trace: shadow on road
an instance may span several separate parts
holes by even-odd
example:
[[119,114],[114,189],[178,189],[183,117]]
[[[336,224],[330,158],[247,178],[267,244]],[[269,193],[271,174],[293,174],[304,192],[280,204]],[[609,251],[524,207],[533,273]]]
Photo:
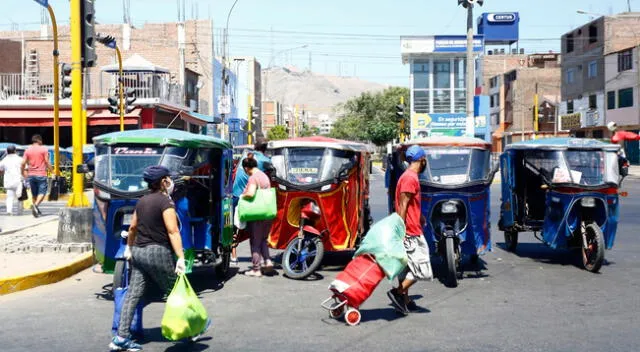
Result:
[[155,328],[145,329],[144,332],[144,338],[139,342],[143,345],[154,342],[157,343],[164,343],[170,346],[164,351],[195,351],[193,352],[204,351],[210,347],[202,343],[202,342],[214,340],[211,336],[207,336],[207,334],[196,342],[192,342],[188,340],[175,342],[169,341],[163,337],[161,331],[161,327],[153,327]]
[[[583,269],[581,253],[575,249],[554,249],[542,243],[518,243],[515,253],[507,251],[505,243],[496,243],[500,248],[521,258],[528,258],[534,260],[535,262],[553,265],[572,266]],[[602,266],[607,266],[616,263],[608,261],[605,259]]]
[[[461,272],[459,272],[458,279],[477,279],[489,277],[487,273],[488,269],[487,264],[482,258],[472,259],[468,256],[464,256],[461,265]],[[434,278],[444,285],[446,286],[446,281],[447,271],[446,264],[443,257],[432,257],[432,268],[434,272]]]

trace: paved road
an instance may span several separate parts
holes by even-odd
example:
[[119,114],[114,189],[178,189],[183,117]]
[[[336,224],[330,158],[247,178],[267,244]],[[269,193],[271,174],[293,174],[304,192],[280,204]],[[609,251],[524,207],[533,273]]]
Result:
[[[389,286],[385,280],[362,308],[363,320],[360,326],[352,327],[327,319],[327,313],[318,306],[329,295],[328,284],[340,269],[335,266],[324,267],[317,281],[298,282],[280,276],[257,279],[238,275],[225,282],[217,282],[210,272],[198,273],[192,279],[214,321],[211,338],[194,345],[174,344],[162,341],[159,325],[163,311],[162,302],[154,302],[145,307],[144,318],[148,340],[144,347],[147,351],[355,351],[636,351],[640,345],[640,298],[640,247],[637,228],[640,224],[640,181],[630,180],[626,185],[631,194],[623,203],[617,246],[606,254],[610,264],[603,267],[601,274],[591,274],[580,269],[568,253],[550,251],[530,236],[524,236],[517,256],[502,250],[503,235],[494,230],[494,252],[483,257],[487,267],[478,275],[472,270],[456,289],[445,288],[439,281],[418,284],[413,293],[424,310],[400,319],[391,308],[385,294]],[[0,339],[2,352],[25,351],[105,351],[108,342],[113,303],[104,299],[104,286],[109,284],[111,277],[88,270],[63,282],[0,298]],[[374,217],[379,218],[386,214],[384,183],[382,175],[376,175],[372,187]],[[499,186],[493,186],[493,210],[498,208]],[[349,258],[333,256],[327,264],[340,264]],[[249,260],[246,245],[242,250],[245,266]],[[498,215],[493,213],[494,224]]]

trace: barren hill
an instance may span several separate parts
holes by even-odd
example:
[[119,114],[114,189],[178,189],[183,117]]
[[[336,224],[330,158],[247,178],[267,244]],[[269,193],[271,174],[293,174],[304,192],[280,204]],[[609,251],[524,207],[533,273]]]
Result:
[[318,113],[329,113],[336,104],[344,102],[367,91],[380,91],[389,86],[381,84],[362,80],[356,77],[345,77],[318,75],[312,72],[299,70],[292,67],[274,67],[262,71],[262,85],[265,90],[265,99],[277,100],[284,105],[292,105],[296,104],[305,105],[306,109]]

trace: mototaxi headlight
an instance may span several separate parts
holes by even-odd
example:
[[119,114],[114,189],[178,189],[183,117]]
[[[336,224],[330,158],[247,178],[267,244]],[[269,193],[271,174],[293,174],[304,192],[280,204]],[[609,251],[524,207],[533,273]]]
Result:
[[593,197],[585,197],[580,200],[581,204],[582,207],[586,207],[590,208],[595,207],[596,203],[596,199]]
[[316,214],[319,215],[321,212],[320,207],[314,202],[312,202],[311,207],[312,211]]
[[449,201],[442,204],[441,211],[444,214],[452,214],[457,213],[458,209],[457,205],[455,202]]

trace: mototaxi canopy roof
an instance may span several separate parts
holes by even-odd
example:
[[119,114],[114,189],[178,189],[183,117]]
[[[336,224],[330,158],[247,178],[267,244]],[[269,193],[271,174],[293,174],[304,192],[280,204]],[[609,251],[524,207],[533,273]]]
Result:
[[558,150],[598,150],[613,151],[617,152],[621,148],[619,145],[607,143],[595,139],[581,138],[546,138],[544,139],[531,140],[510,144],[505,147],[505,152],[512,150],[530,150],[535,149]]
[[191,148],[207,148],[228,149],[232,148],[231,144],[227,141],[218,138],[172,129],[159,129],[150,129],[134,130],[110,133],[99,136],[93,138],[94,144],[105,144],[109,145],[118,144],[152,144],[164,146],[168,145],[171,146]]
[[311,137],[302,137],[276,141],[270,141],[268,144],[268,149],[292,148],[299,147],[326,148],[350,151],[371,153],[374,151],[368,145],[356,142],[342,140],[319,136],[315,136]]
[[407,146],[418,145],[424,147],[463,147],[491,150],[491,143],[481,139],[472,137],[439,136],[431,137],[413,139],[400,145],[399,148],[405,149]]

